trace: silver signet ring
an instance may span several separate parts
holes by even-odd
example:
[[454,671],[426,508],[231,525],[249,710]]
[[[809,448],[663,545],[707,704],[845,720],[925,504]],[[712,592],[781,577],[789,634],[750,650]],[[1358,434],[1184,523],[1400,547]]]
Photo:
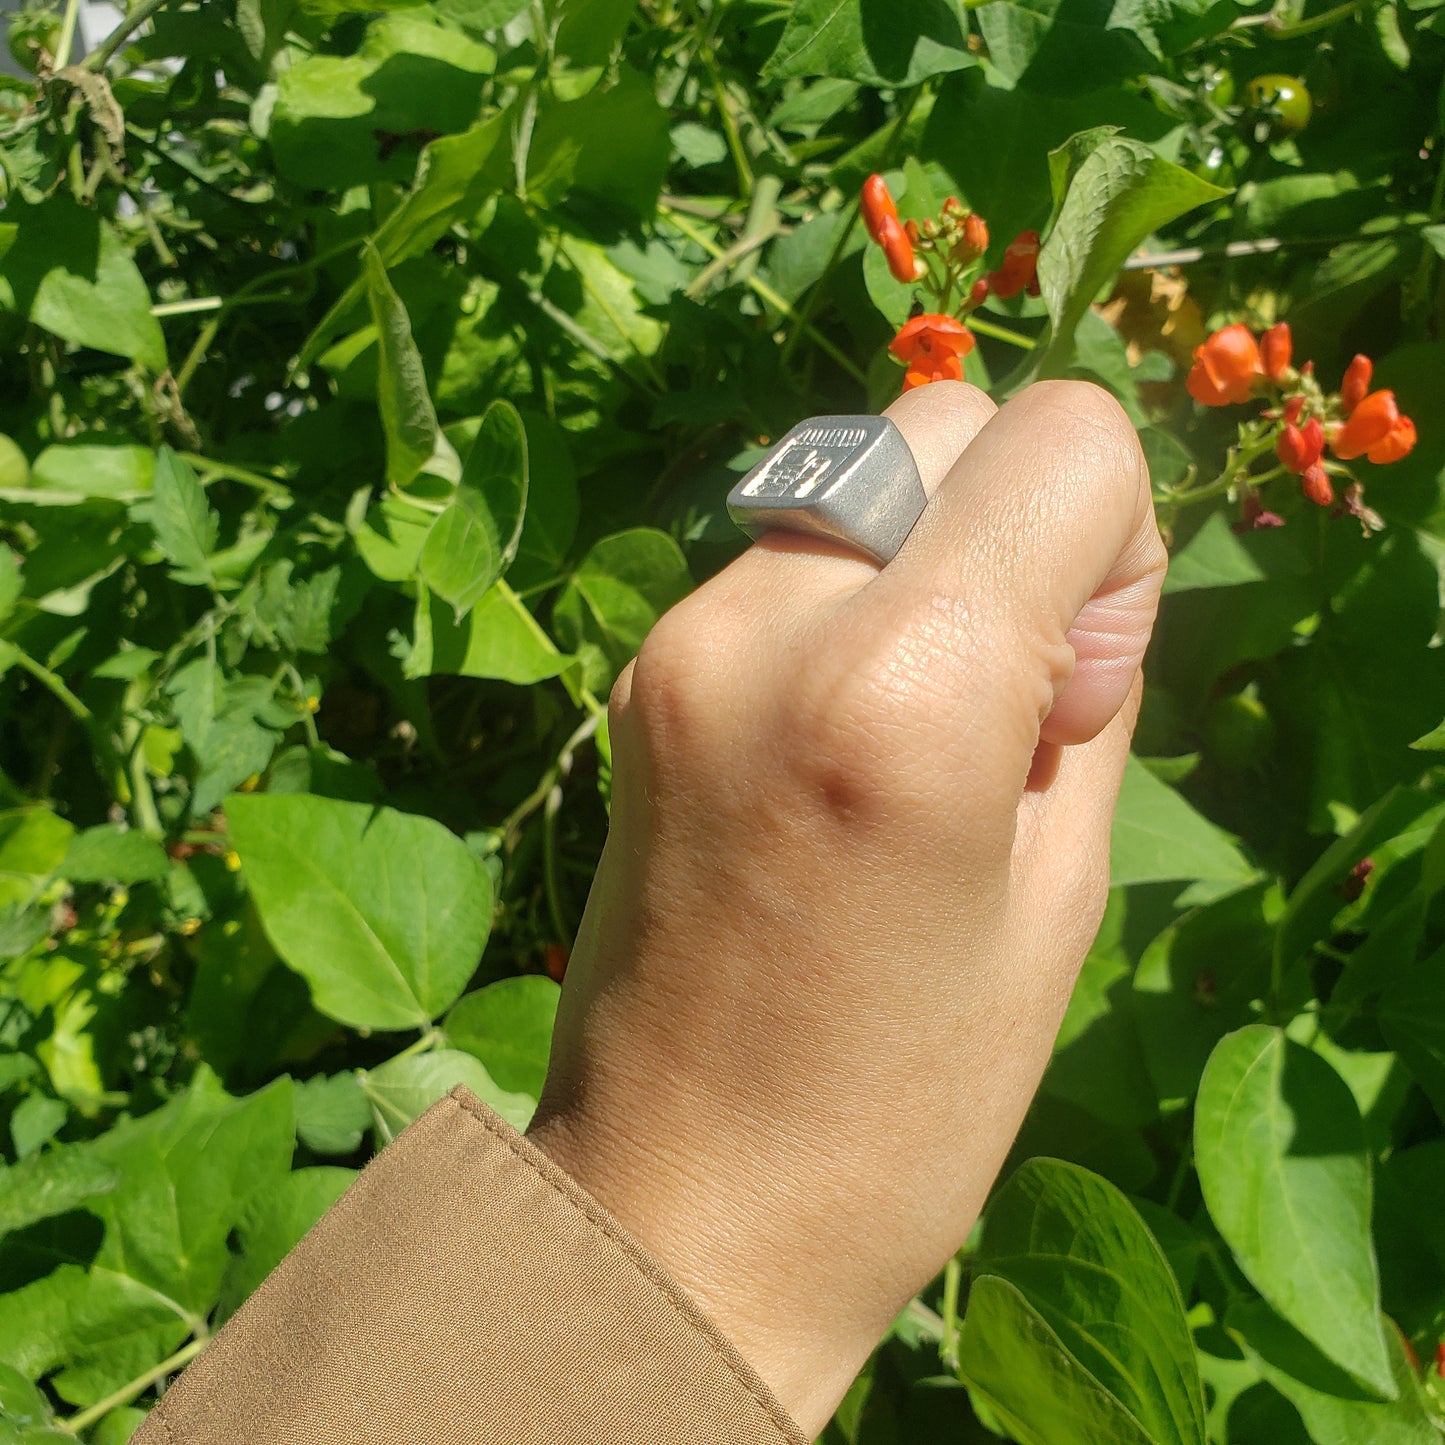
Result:
[[726,506],[735,523],[754,538],[772,529],[799,532],[845,543],[883,564],[892,559],[921,515],[927,500],[913,455],[901,432],[889,418],[871,415],[814,417],[795,426],[729,493]]

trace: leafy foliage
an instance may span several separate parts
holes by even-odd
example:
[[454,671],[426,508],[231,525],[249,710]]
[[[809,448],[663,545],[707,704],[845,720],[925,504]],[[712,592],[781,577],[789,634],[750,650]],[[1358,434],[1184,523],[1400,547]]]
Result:
[[[560,978],[607,823],[606,689],[660,614],[743,545],[720,505],[731,479],[802,415],[881,408],[902,380],[885,347],[914,299],[855,223],[860,181],[882,172],[905,219],[922,223],[952,194],[990,223],[989,267],[1019,231],[1040,230],[1039,290],[981,304],[965,374],[1004,397],[1038,375],[1084,376],[1112,388],[1141,432],[1173,561],[1113,840],[1113,895],[1034,1108],[977,1237],[897,1323],[825,1432],[830,1445],[926,1440],[1155,1445],[1439,1440],[1445,1388],[1430,1368],[1445,1330],[1445,814],[1439,648],[1445,561],[1442,128],[1445,22],[1434,1],[1159,0],[1148,5],[956,0],[425,0],[370,9],[335,0],[174,0],[133,6],[111,43],[69,65],[76,5],[12,15],[10,45],[34,76],[0,81],[0,1440],[126,1440],[146,1406],[393,1134],[459,1081],[524,1128],[542,1086]],[[1284,319],[1331,384],[1358,351],[1421,424],[1415,451],[1369,480],[1377,536],[1291,492],[1272,531],[1241,529],[1233,416],[1193,406],[1182,378],[1209,328]]]

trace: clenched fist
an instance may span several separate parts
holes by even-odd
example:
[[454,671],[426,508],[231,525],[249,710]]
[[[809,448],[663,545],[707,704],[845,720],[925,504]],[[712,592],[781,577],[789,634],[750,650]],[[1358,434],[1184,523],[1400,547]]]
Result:
[[1165,566],[1142,455],[1125,415],[1106,393],[1080,382],[1039,383],[999,410],[976,388],[944,381],[913,391],[888,410],[915,453],[930,503],[897,557],[883,569],[838,545],[773,533],[661,619],[612,694],[613,823],[564,989],[549,1078],[531,1137],[621,1220],[699,1301],[809,1433],[817,1433],[899,1308],[932,1278],[968,1234],[1022,1119],[1105,901],[1110,822],[1136,708],[1138,680]]

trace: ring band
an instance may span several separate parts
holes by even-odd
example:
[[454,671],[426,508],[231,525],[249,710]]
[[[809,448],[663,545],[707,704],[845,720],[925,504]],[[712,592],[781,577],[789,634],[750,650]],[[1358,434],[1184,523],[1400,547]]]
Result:
[[816,416],[796,426],[729,492],[726,508],[736,524],[754,538],[770,530],[792,531],[843,542],[883,564],[893,559],[928,502],[913,454],[897,426],[885,416]]

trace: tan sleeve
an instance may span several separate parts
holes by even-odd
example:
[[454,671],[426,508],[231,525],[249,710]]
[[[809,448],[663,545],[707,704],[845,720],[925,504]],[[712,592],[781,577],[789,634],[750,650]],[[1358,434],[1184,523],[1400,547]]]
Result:
[[463,1088],[432,1107],[383,1151],[178,1380],[135,1437],[132,1445],[542,1445],[808,1445],[756,1374],[688,1296],[592,1197]]

